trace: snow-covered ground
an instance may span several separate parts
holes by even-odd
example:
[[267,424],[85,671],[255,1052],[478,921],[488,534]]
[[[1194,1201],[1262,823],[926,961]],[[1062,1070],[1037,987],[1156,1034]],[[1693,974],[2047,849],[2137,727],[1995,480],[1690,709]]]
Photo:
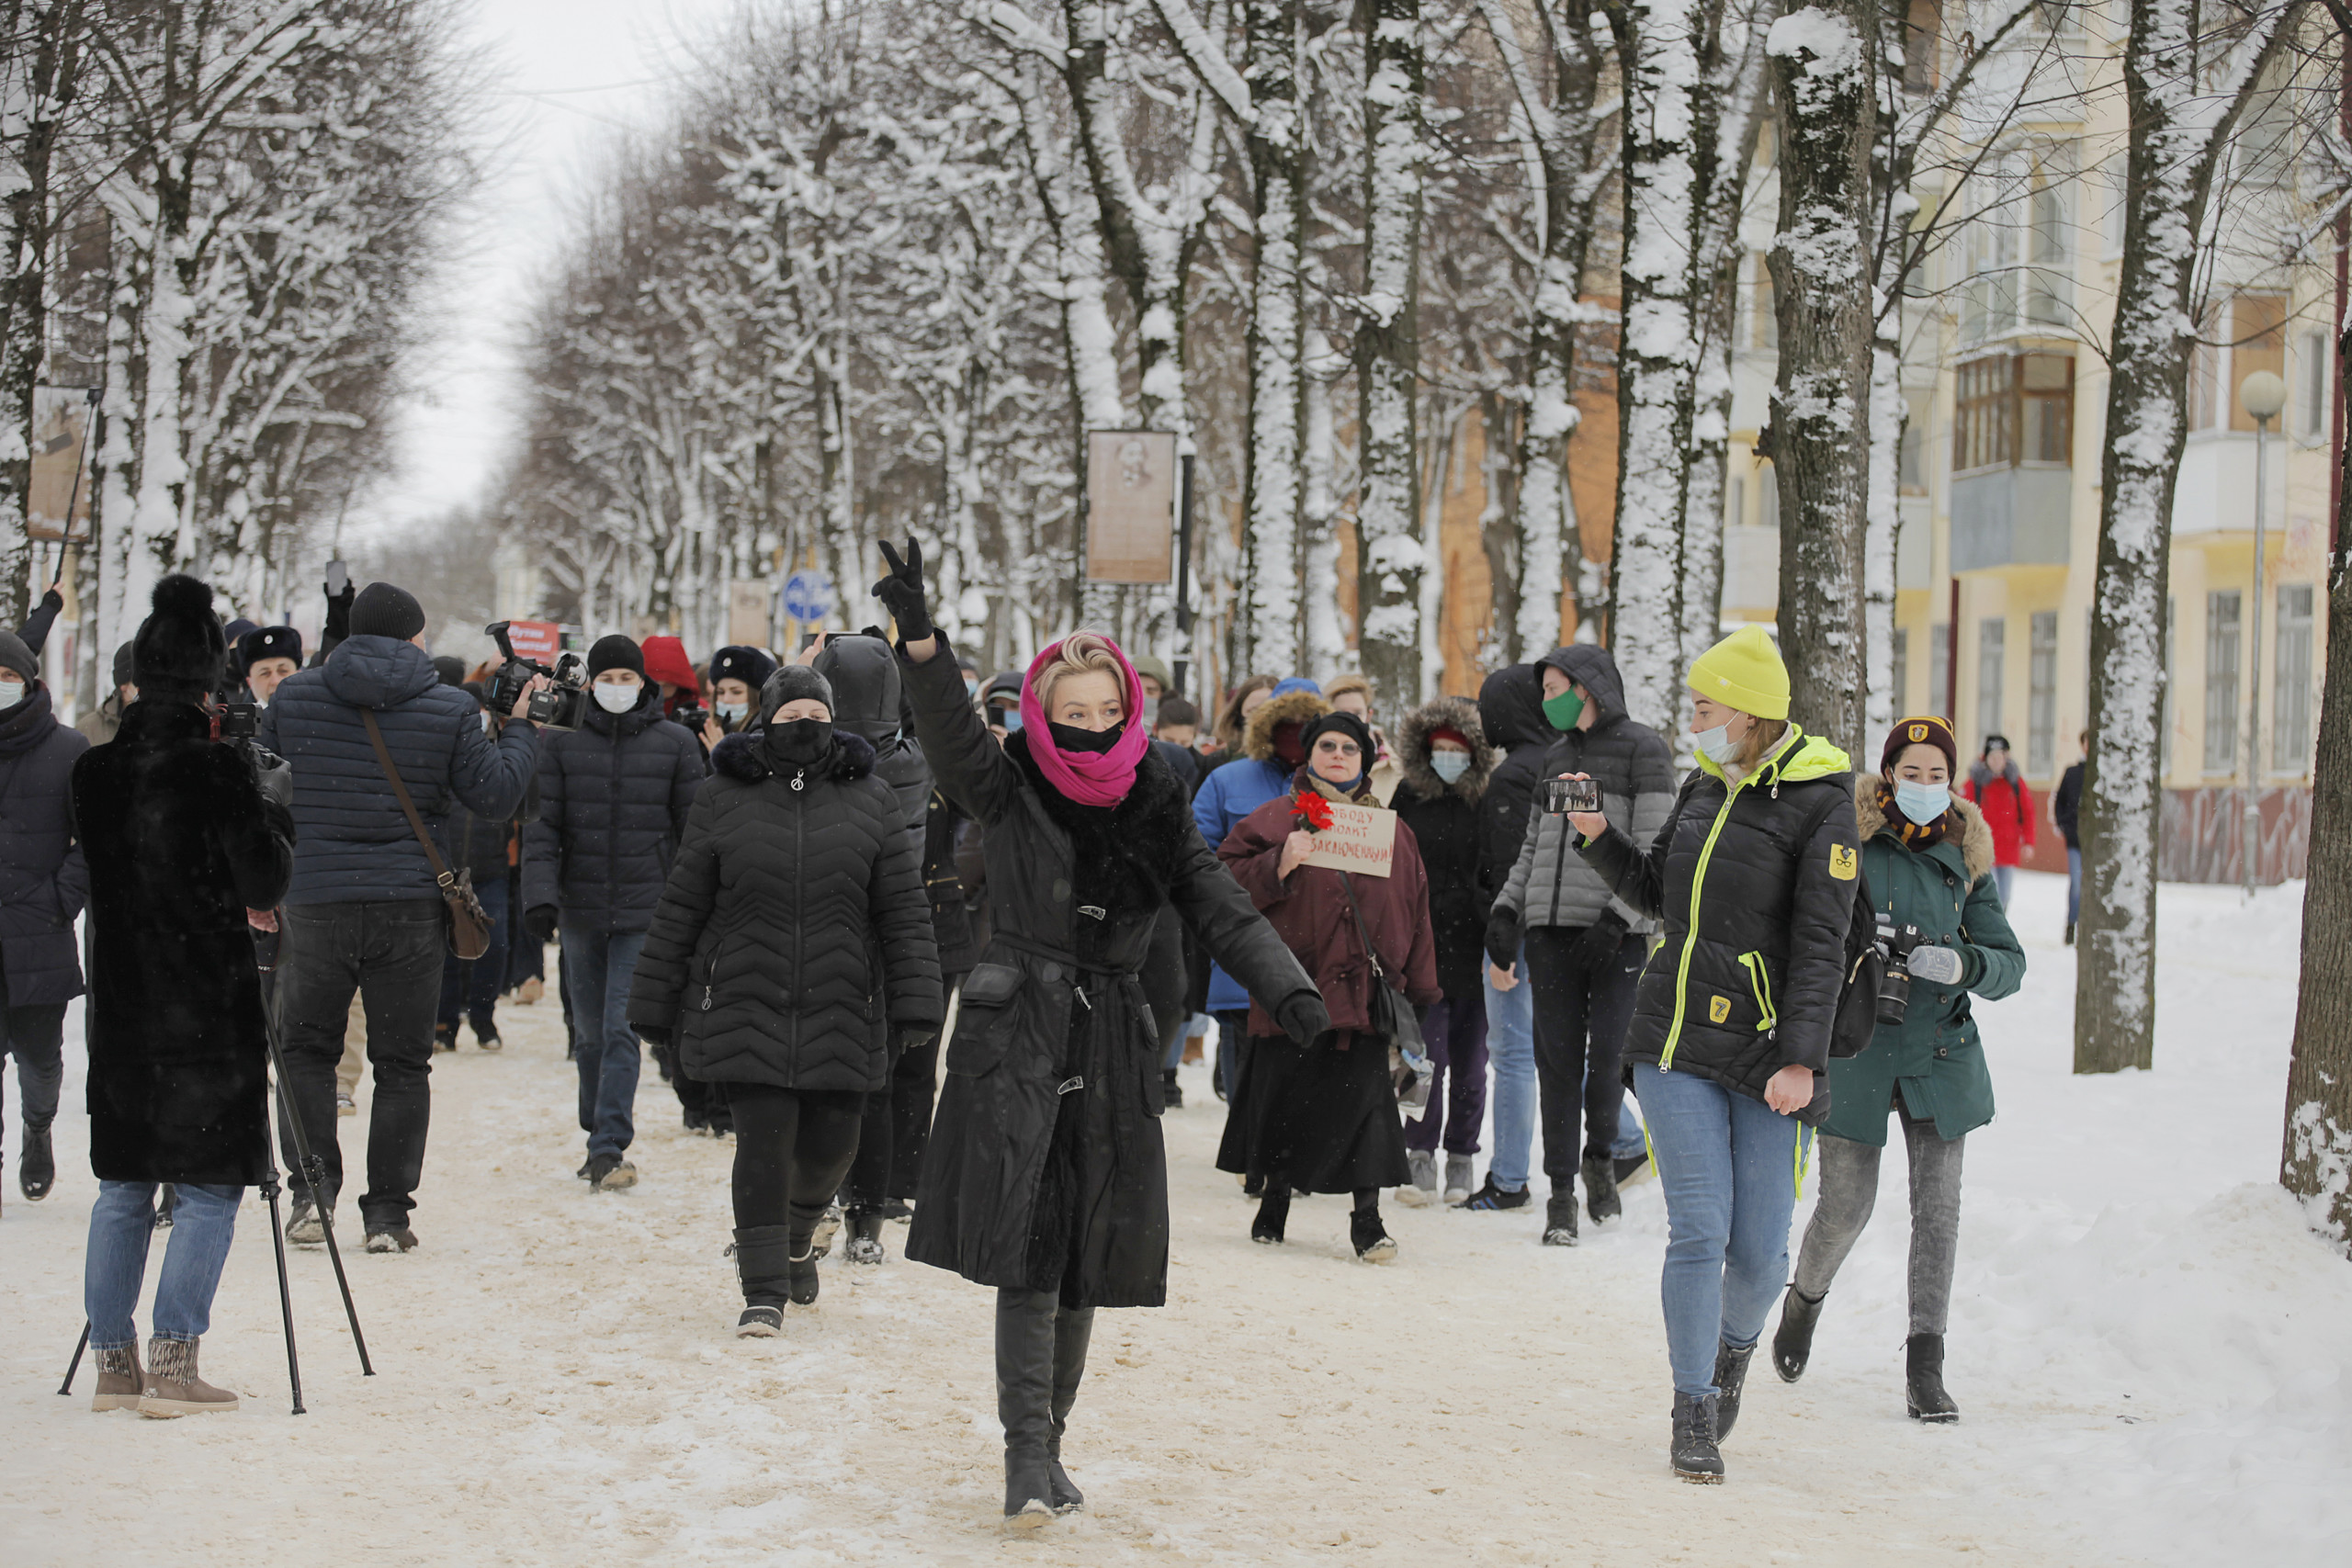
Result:
[[[416,1254],[347,1258],[379,1377],[360,1379],[322,1255],[292,1258],[308,1416],[290,1416],[263,1210],[250,1200],[203,1357],[208,1373],[245,1394],[240,1413],[166,1423],[87,1411],[87,1365],[72,1400],[53,1393],[78,1329],[82,1235],[91,1194],[73,1058],[57,1192],[37,1206],[15,1197],[12,1119],[0,1255],[0,1563],[43,1564],[791,1562],[1421,1562],[1453,1563],[2341,1563],[2352,1555],[2352,1266],[2311,1237],[2274,1182],[2292,1010],[2300,886],[2243,905],[2233,889],[2165,887],[2157,1071],[2086,1080],[2069,1074],[2073,952],[2059,945],[2064,884],[2023,875],[2015,913],[2033,965],[2020,997],[1982,1009],[2003,1114],[1973,1138],[1948,1371],[1963,1422],[1924,1429],[1902,1410],[1902,1163],[1830,1301],[1812,1372],[1792,1389],[1758,1366],[1722,1489],[1679,1484],[1665,1468],[1668,1391],[1656,1297],[1665,1219],[1655,1182],[1630,1190],[1626,1219],[1572,1251],[1539,1247],[1540,1206],[1504,1216],[1394,1210],[1399,1264],[1373,1270],[1348,1258],[1343,1200],[1303,1201],[1283,1249],[1253,1247],[1233,1179],[1210,1168],[1222,1113],[1197,1068],[1168,1124],[1176,1227],[1170,1308],[1103,1314],[1069,1450],[1091,1512],[1018,1542],[1001,1537],[988,1292],[898,1258],[876,1270],[828,1265],[822,1304],[774,1342],[733,1339],[726,1145],[684,1135],[666,1089],[648,1075],[633,1194],[593,1197],[571,1175],[581,1156],[555,1005],[503,1009],[507,1050],[441,1058]],[[365,1120],[342,1123],[355,1168]]]

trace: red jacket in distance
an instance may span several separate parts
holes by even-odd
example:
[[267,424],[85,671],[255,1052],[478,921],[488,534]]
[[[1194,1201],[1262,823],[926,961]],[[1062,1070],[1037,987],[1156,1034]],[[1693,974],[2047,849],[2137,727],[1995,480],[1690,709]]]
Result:
[[2001,774],[1994,774],[1981,761],[1972,766],[1965,792],[1967,798],[1979,807],[1995,840],[1995,863],[2003,866],[2019,865],[2024,850],[2031,848],[2036,840],[2034,804],[2029,788],[2012,761]]

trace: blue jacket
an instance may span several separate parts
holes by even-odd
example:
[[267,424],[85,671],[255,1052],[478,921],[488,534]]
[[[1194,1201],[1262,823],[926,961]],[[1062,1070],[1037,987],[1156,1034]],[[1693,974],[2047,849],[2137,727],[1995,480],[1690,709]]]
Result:
[[263,713],[257,739],[262,746],[286,758],[292,766],[298,840],[288,905],[438,897],[434,875],[373,750],[359,710],[372,708],[410,795],[446,855],[453,840],[447,820],[461,808],[487,818],[514,817],[535,772],[540,741],[534,725],[504,724],[495,742],[484,732],[481,710],[465,691],[442,683],[427,654],[412,644],[382,636],[355,636],[343,640],[321,665],[288,678]]
[[662,718],[659,686],[647,685],[637,707],[615,716],[591,705],[580,730],[548,735],[539,761],[539,810],[524,832],[523,910],[556,905],[563,925],[606,933],[648,931],[686,827],[687,814],[707,772],[701,749],[685,728]]
[[[1276,688],[1276,695],[1250,716],[1244,739],[1245,756],[1215,768],[1192,798],[1195,825],[1213,853],[1238,823],[1263,804],[1290,789],[1295,769],[1274,756],[1274,730],[1282,724],[1302,724],[1328,711],[1328,705],[1311,682],[1288,680]],[[1212,966],[1206,1006],[1212,1012],[1242,1010],[1251,1005],[1249,991],[1220,966]]]
[[6,1002],[13,1007],[65,1003],[85,990],[74,927],[87,897],[88,874],[71,816],[70,784],[74,762],[90,746],[85,736],[56,722],[46,685],[35,683],[25,699],[0,713],[0,969],[5,971]]

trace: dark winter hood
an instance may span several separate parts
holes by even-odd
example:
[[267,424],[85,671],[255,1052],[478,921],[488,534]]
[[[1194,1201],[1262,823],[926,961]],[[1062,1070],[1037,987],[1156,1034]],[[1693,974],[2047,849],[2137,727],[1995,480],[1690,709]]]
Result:
[[1533,664],[1518,664],[1493,672],[1484,682],[1476,705],[1487,739],[1508,753],[1523,748],[1545,746],[1555,737],[1543,715],[1541,677]]
[[617,715],[609,714],[595,703],[593,694],[584,698],[586,711],[582,717],[582,728],[601,736],[619,735],[624,738],[635,736],[662,717],[661,687],[650,679],[640,685],[637,705]]
[[[1419,798],[1430,799],[1450,789],[1462,800],[1476,806],[1482,798],[1495,763],[1500,759],[1487,742],[1478,706],[1464,697],[1443,696],[1408,714],[1396,731],[1396,753],[1403,768],[1403,784]],[[1430,764],[1430,732],[1448,728],[1460,731],[1471,745],[1471,763],[1451,786],[1437,775]]]
[[900,677],[895,654],[886,640],[862,635],[831,637],[810,665],[828,681],[835,696],[831,707],[836,729],[854,733],[877,748],[898,737],[900,725]]
[[[764,752],[764,733],[741,732],[724,738],[711,754],[712,769],[720,775],[746,784],[756,784],[775,773]],[[865,778],[874,772],[875,749],[857,735],[837,728],[833,732],[834,747],[816,766],[819,777],[848,782]]]
[[0,713],[0,756],[18,755],[45,740],[55,724],[51,701],[45,684],[35,681],[27,686],[28,696]]
[[1559,648],[1537,660],[1540,695],[1540,668],[1546,666],[1557,669],[1590,693],[1599,708],[1594,728],[1627,716],[1622,680],[1611,655],[1596,644],[1573,644]]
[[1249,717],[1245,729],[1243,750],[1249,758],[1262,762],[1275,761],[1274,730],[1283,723],[1306,724],[1332,710],[1320,693],[1311,689],[1295,689],[1272,698]]
[[325,660],[322,678],[333,696],[348,705],[383,711],[430,691],[442,683],[430,656],[412,643],[384,636],[356,635],[345,638]]

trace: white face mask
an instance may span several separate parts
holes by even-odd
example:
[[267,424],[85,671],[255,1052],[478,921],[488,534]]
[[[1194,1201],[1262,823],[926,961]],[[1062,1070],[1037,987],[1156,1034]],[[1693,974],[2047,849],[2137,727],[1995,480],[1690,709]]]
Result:
[[1732,739],[1727,724],[1695,733],[1694,739],[1697,750],[1720,766],[1728,765],[1737,755],[1743,741]]
[[23,701],[28,689],[23,681],[11,672],[5,678],[0,678],[0,708],[9,708]]
[[715,710],[724,724],[731,726],[741,722],[747,711],[747,705],[739,703],[720,703],[716,705]]
[[618,715],[628,711],[637,705],[641,688],[625,683],[600,682],[592,687],[593,694],[599,706],[610,714]]
[[1453,751],[1433,751],[1430,757],[1430,768],[1442,780],[1449,784],[1459,780],[1468,769],[1471,760],[1467,753]]

